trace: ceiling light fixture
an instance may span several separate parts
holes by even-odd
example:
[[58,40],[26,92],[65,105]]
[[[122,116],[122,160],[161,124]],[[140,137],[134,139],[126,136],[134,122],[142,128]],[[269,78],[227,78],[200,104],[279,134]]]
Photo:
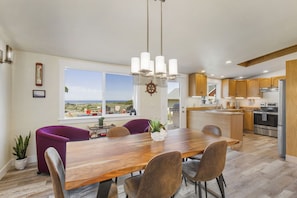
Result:
[[134,75],[142,75],[142,76],[162,78],[175,79],[178,74],[178,68],[177,59],[171,59],[167,62],[169,63],[168,70],[168,74],[167,72],[167,68],[165,63],[165,59],[163,55],[163,4],[166,0],[160,0],[161,4],[161,54],[160,56],[156,56],[155,60],[155,64],[154,65],[154,61],[150,59],[149,46],[149,0],[147,0],[147,51],[141,53],[140,58],[138,57],[132,57],[131,60],[131,73]]

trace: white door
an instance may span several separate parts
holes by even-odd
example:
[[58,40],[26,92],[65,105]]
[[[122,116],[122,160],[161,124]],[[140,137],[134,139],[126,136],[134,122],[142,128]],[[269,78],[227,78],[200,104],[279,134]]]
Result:
[[186,111],[185,100],[187,97],[187,78],[185,77],[180,77],[173,81],[169,81],[168,84],[167,95],[168,103],[167,112],[168,118],[167,125],[168,129],[181,128],[185,128],[186,126]]

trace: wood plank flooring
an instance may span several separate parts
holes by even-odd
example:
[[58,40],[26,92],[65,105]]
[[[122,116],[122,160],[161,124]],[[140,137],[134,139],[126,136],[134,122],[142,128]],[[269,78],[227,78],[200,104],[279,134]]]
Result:
[[[277,139],[275,138],[245,133],[243,143],[241,146],[234,149],[228,149],[226,166],[223,173],[227,184],[226,193],[226,197],[233,198],[293,198],[297,197],[297,164],[284,161],[278,157],[277,148]],[[47,197],[54,198],[50,176],[42,174],[37,176],[36,171],[36,164],[30,164],[26,169],[21,171],[11,170],[6,175],[0,182],[0,197],[19,198],[43,198]],[[186,187],[183,181],[182,186],[174,198],[191,198],[198,197],[194,192],[194,185],[189,183]],[[123,186],[124,179],[131,175],[127,175],[118,178],[118,186],[119,198],[125,198]],[[217,192],[219,192],[217,185],[215,181],[208,182],[208,187]],[[209,195],[210,198],[214,196]]]

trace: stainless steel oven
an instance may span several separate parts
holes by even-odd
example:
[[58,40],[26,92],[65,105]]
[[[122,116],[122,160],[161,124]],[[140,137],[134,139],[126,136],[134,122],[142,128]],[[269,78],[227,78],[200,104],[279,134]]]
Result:
[[262,135],[272,136],[273,137],[277,137],[277,130],[278,116],[278,112],[277,114],[278,109],[277,107],[265,108],[261,107],[261,110],[259,111],[254,111],[254,133]]

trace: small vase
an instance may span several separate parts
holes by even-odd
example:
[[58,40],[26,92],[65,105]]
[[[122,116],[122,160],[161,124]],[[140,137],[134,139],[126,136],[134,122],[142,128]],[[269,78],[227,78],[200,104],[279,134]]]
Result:
[[164,141],[166,136],[167,136],[167,132],[164,130],[159,131],[161,132],[151,132],[151,138],[155,141]]
[[27,163],[27,158],[22,159],[16,160],[15,161],[15,168],[18,170],[22,170],[26,167]]

